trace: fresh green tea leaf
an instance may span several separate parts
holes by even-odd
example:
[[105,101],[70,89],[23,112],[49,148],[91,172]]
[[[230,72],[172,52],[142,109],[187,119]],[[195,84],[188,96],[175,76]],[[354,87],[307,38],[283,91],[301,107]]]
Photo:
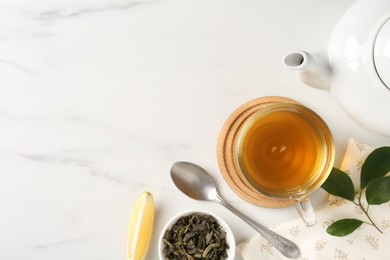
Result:
[[390,176],[386,176],[386,177],[379,178],[372,181],[368,184],[366,191],[366,198],[368,203],[372,205],[379,205],[387,202],[390,201]]
[[331,235],[340,237],[345,236],[352,233],[353,232],[363,223],[363,221],[356,219],[344,219],[336,221],[327,228],[326,232]]
[[372,152],[370,154],[365,161],[362,166],[361,175],[361,187],[362,191],[371,181],[384,176],[390,171],[390,147],[381,147],[376,149]]
[[327,191],[329,193],[333,195],[341,197],[351,201],[354,201],[354,187],[352,181],[348,175],[342,171],[336,168],[333,168],[329,176],[325,182],[323,183],[321,187]]

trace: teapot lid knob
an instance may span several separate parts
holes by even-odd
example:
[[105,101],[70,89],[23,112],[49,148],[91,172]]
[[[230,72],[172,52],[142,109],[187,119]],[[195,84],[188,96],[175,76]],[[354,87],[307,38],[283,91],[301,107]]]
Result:
[[379,31],[376,38],[373,51],[374,63],[377,73],[379,77],[385,86],[390,89],[390,19],[388,19],[383,25]]

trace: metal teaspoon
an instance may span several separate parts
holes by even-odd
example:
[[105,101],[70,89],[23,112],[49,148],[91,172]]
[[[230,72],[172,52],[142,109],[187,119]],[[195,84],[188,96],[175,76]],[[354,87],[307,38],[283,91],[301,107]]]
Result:
[[219,203],[228,209],[246,222],[266,239],[279,251],[285,256],[289,258],[295,259],[301,256],[300,250],[296,244],[289,240],[279,235],[253,220],[229,204],[220,196],[212,176],[205,170],[198,165],[188,162],[175,162],[170,171],[172,179],[177,188],[190,197],[197,200],[212,201]]

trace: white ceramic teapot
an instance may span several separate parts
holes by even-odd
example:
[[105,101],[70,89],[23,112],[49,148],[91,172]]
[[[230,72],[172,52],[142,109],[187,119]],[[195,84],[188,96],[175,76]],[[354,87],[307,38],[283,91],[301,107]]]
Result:
[[303,51],[294,51],[286,54],[283,58],[283,62],[288,68],[299,70],[301,78],[306,84],[317,88],[330,90],[350,116],[363,127],[386,136],[390,136],[390,0],[359,0],[352,5],[338,22],[331,36],[327,50],[321,53],[310,53]]

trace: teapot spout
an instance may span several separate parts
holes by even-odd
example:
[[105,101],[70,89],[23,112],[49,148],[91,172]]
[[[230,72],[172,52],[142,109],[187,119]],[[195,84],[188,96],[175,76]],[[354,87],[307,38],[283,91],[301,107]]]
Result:
[[282,59],[283,63],[287,68],[300,71],[300,77],[304,83],[312,87],[320,89],[329,90],[330,86],[330,72],[331,72],[327,56],[321,53],[315,54],[311,54],[304,51],[298,50],[286,54]]

